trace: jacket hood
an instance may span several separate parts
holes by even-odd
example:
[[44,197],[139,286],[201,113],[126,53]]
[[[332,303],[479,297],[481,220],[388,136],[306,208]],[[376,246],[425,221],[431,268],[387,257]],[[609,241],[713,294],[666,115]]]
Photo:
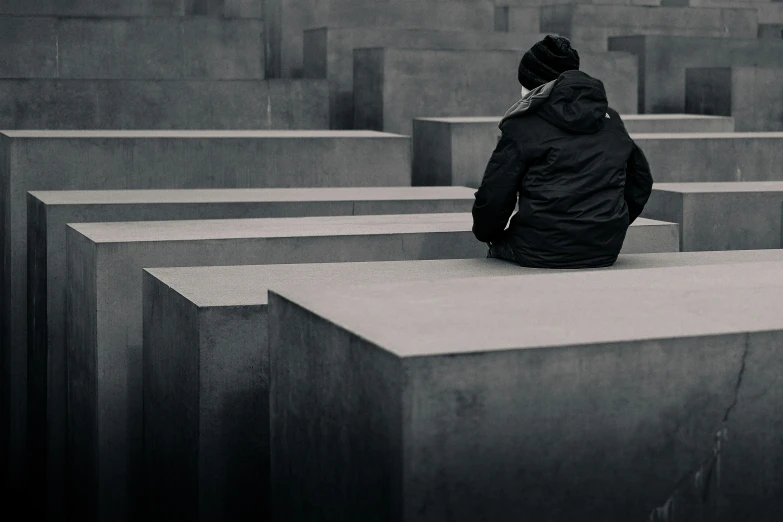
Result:
[[575,134],[592,134],[602,129],[607,116],[608,102],[605,90],[602,82],[580,71],[568,71],[563,73],[555,80],[541,86],[526,94],[507,111],[501,121],[501,126],[506,120],[527,114],[535,111],[541,118],[559,128]]

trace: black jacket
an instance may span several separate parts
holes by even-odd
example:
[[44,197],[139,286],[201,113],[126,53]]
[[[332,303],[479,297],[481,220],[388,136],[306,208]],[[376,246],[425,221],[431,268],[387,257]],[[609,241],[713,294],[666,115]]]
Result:
[[[513,248],[516,258],[525,266],[548,268],[580,268],[608,266],[614,263],[621,249],[628,227],[640,214],[650,195],[653,181],[647,160],[628,134],[617,112],[609,108],[603,83],[579,71],[568,71],[555,80],[532,91],[510,109],[500,124],[502,135],[487,167],[473,206],[473,233],[479,241],[495,244],[504,243]],[[518,200],[520,209],[509,222]]]

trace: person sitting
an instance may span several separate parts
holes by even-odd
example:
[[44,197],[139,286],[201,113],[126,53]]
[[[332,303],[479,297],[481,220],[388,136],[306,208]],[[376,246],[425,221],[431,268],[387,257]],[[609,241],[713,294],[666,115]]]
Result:
[[[522,98],[507,111],[499,125],[502,134],[487,166],[472,209],[474,235],[480,241],[489,244],[488,257],[503,259],[526,267],[566,269],[604,267],[614,264],[622,247],[629,226],[641,213],[651,193],[653,182],[647,158],[629,135],[618,113],[609,107],[603,82],[579,70],[579,55],[567,38],[548,35],[523,55],[518,68],[518,79],[522,87]],[[519,209],[512,217],[518,201]]]

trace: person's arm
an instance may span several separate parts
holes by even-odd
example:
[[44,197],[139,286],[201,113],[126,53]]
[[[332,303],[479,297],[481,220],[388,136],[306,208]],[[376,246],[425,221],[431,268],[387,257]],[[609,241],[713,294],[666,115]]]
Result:
[[472,209],[473,221],[473,233],[478,240],[485,243],[493,242],[502,234],[516,206],[519,187],[524,171],[524,167],[516,141],[504,133],[498,143],[487,166],[480,186],[475,194],[475,201]]
[[651,194],[653,184],[653,180],[648,162],[644,154],[638,146],[634,143],[632,152],[626,166],[626,179],[624,197],[629,210],[630,223],[633,223],[637,217],[641,214]]

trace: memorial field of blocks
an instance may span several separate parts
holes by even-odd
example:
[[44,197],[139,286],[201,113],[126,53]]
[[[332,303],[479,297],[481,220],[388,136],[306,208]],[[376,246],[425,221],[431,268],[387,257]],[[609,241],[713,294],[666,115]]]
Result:
[[[6,520],[150,521],[338,520],[343,521],[546,520],[771,522],[783,509],[783,133],[783,2],[773,0],[0,0],[0,289],[0,459]],[[610,269],[560,271],[524,268],[491,258],[471,232],[473,196],[498,140],[501,114],[518,99],[517,65],[524,51],[547,34],[567,35],[581,55],[582,70],[604,81],[610,102],[649,161],[656,184],[642,216],[630,226],[620,257]]]

